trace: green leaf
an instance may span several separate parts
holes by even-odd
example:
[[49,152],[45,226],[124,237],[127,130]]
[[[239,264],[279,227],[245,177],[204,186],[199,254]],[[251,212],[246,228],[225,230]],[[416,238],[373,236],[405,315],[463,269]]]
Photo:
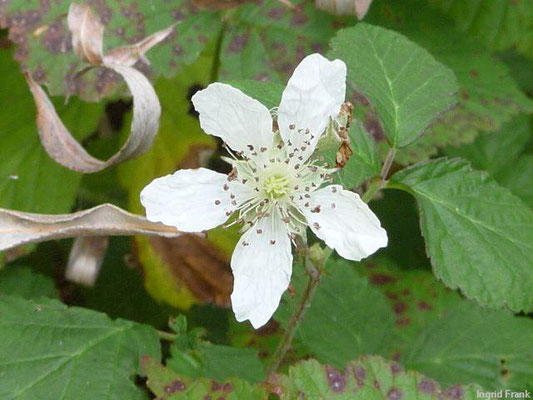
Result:
[[[81,174],[63,168],[50,159],[40,143],[35,120],[35,105],[24,78],[20,72],[17,63],[11,59],[12,52],[8,50],[0,50],[0,73],[3,78],[3,88],[0,92],[0,101],[2,105],[0,112],[0,170],[0,207],[40,213],[60,213],[69,212],[73,205],[81,178]],[[55,99],[54,103],[63,121],[77,139],[82,139],[95,130],[103,111],[104,105],[87,104],[71,98],[68,105],[64,105],[64,99]]]
[[500,131],[482,134],[472,144],[464,145],[460,147],[449,147],[444,150],[444,154],[450,157],[460,157],[469,160],[475,169],[484,170],[488,172],[497,179],[498,173],[510,163],[514,164],[519,155],[523,152],[531,136],[531,130],[529,119],[526,115],[521,115],[509,123],[503,125]]
[[[383,295],[356,272],[354,264],[342,259],[330,259],[310,306],[307,310],[297,332],[297,338],[313,356],[324,362],[330,363],[336,366],[341,366],[363,354],[382,354],[386,353],[388,342],[388,331],[393,327],[393,314]],[[299,297],[291,298],[286,294],[283,302],[275,315],[277,319],[286,323]],[[306,279],[302,266],[296,266],[293,276],[292,283],[299,294],[303,291]]]
[[527,154],[520,157],[516,162],[510,163],[499,173],[497,179],[502,185],[510,189],[513,193],[519,197],[533,210],[533,187],[532,183],[533,171],[533,154]]
[[374,106],[379,116],[386,134],[393,147],[405,147],[421,135],[432,121],[456,102],[454,95],[458,88],[453,72],[438,62],[427,52],[398,33],[379,27],[361,23],[354,27],[341,30],[331,42],[330,57],[342,58],[348,66],[348,83],[368,97]]
[[397,359],[404,365],[427,375],[436,380],[443,386],[459,383],[476,383],[488,389],[504,389],[521,390],[528,388],[533,380],[533,351],[530,345],[533,333],[533,320],[521,317],[517,317],[503,310],[489,311],[449,290],[428,271],[420,269],[405,269],[411,265],[399,266],[387,259],[380,257],[366,263],[363,271],[373,285],[385,294],[396,315],[396,324],[391,333],[391,350],[390,357]]
[[459,294],[448,289],[441,283],[428,271],[419,269],[401,269],[392,261],[382,256],[364,263],[365,268],[360,271],[374,287],[383,293],[388,300],[389,306],[395,315],[395,326],[390,332],[390,350],[389,357],[396,359],[404,353],[406,347],[417,337],[421,330],[425,328],[428,323],[436,319],[445,318],[449,311],[462,301]]
[[404,364],[436,379],[444,385],[455,383],[478,383],[489,389],[508,389],[521,390],[533,388],[533,352],[531,345],[533,338],[533,321],[525,317],[517,317],[503,310],[487,310],[465,301],[449,311],[446,317],[429,322],[406,350],[402,360]]
[[38,299],[42,297],[58,298],[58,292],[52,279],[46,276],[36,273],[30,268],[25,266],[9,265],[0,270],[0,295],[19,296],[26,299]]
[[24,300],[16,297],[0,296],[0,374],[2,381],[0,388],[0,398],[18,399],[55,400],[62,398],[88,399],[92,400],[108,398],[130,400],[144,398],[143,393],[134,383],[133,374],[138,371],[141,356],[148,355],[160,359],[160,346],[156,331],[150,327],[122,320],[112,321],[105,315],[93,311],[77,308],[68,308],[57,301],[49,300],[37,302]]
[[234,81],[229,81],[228,84],[239,89],[249,96],[257,100],[270,109],[279,106],[284,88],[283,84],[271,83],[267,83],[250,80],[236,80]]
[[234,377],[241,378],[253,383],[265,379],[264,371],[256,350],[213,344],[201,339],[203,331],[197,328],[187,332],[187,323],[184,316],[180,316],[171,325],[172,329],[176,331],[178,337],[172,344],[170,349],[171,357],[167,359],[167,366],[175,372],[188,377],[196,378],[201,377],[212,378],[219,381]]
[[[152,76],[172,76],[184,66],[192,63],[207,44],[218,35],[222,25],[216,13],[201,11],[186,0],[175,0],[171,2],[164,0],[137,1],[125,0],[120,2],[103,0],[93,4],[93,10],[100,18],[105,26],[104,48],[108,49],[137,42],[150,34],[176,23],[173,35],[150,51],[146,56],[150,61],[150,67],[141,61],[141,68]],[[15,56],[33,75],[40,83],[46,83],[51,93],[55,95],[68,93],[81,86],[84,98],[95,100],[107,95],[120,81],[116,74],[95,71],[88,74],[81,85],[74,76],[83,66],[72,50],[66,17],[71,0],[62,0],[46,3],[35,0],[22,2],[5,2],[0,5],[0,19],[4,27],[10,28],[10,37],[18,47]]]
[[172,357],[167,360],[167,366],[176,372],[191,377],[206,377],[221,381],[233,377],[241,378],[253,383],[264,379],[263,367],[258,357],[258,352],[254,350],[213,344],[206,342],[201,342],[195,348],[185,352],[175,347],[171,347],[171,351]]
[[220,67],[219,76],[224,80],[247,79],[285,83],[289,75],[305,55],[317,52],[322,52],[327,46],[327,42],[335,34],[335,24],[346,20],[331,15],[319,10],[310,2],[303,0],[297,0],[292,2],[296,9],[291,9],[283,4],[276,2],[251,3],[242,5],[237,9],[226,15],[226,26],[220,50]]
[[[397,152],[396,162],[408,164],[424,160],[437,153],[439,147],[472,142],[480,131],[498,130],[502,123],[509,121],[512,116],[520,112],[532,112],[533,102],[521,92],[512,78],[506,65],[491,55],[482,44],[455,30],[453,26],[453,21],[444,15],[417,0],[405,0],[401,2],[390,0],[383,0],[373,4],[366,18],[367,22],[375,23],[400,32],[430,52],[434,57],[452,70],[457,78],[459,87],[458,106],[443,114],[427,132],[408,148]],[[371,126],[376,126],[375,118],[370,115],[365,122]],[[387,146],[383,145],[385,155],[388,150]]]
[[454,399],[471,400],[477,399],[476,394],[478,387],[455,385],[445,389],[441,388],[436,382],[413,371],[406,371],[397,363],[393,361],[388,361],[376,356],[365,356],[349,363],[340,371],[327,365],[322,365],[314,360],[303,361],[290,368],[288,377],[281,377],[282,399],[294,399],[299,398],[310,399],[380,400],[385,399],[450,400]]
[[456,148],[449,147],[444,149],[444,153],[449,156],[459,156],[469,160],[474,168],[484,170],[490,173],[499,184],[508,188],[533,209],[533,187],[530,180],[533,175],[533,158],[529,154],[521,155],[531,138],[531,126],[528,116],[521,115],[509,123],[503,125],[500,131],[492,133],[485,133],[478,137],[474,143]]
[[171,370],[160,365],[159,362],[149,357],[145,357],[142,363],[143,371],[148,377],[147,385],[155,395],[168,400],[226,399],[227,400],[264,400],[267,396],[266,392],[261,386],[253,386],[244,380],[238,379],[229,379],[218,382],[212,379],[200,377],[201,378],[190,378],[176,373]]
[[455,21],[457,28],[462,31],[468,32],[480,40],[491,49],[500,50],[515,47],[521,52],[529,57],[533,57],[533,5],[527,1],[514,1],[500,0],[478,1],[435,0],[428,1],[438,7],[452,17]]
[[484,173],[473,171],[466,161],[439,159],[428,163],[416,165],[401,171],[391,178],[392,187],[406,190],[415,196],[419,203],[422,230],[435,275],[451,288],[459,288],[467,297],[475,299],[482,305],[493,307],[508,306],[512,311],[533,310],[533,292],[529,289],[533,283],[533,270],[531,264],[533,257],[533,212],[508,190],[499,186]]

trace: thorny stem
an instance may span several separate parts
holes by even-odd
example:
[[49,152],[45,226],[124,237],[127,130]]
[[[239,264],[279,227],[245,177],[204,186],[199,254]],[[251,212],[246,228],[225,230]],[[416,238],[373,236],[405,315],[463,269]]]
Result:
[[159,330],[157,332],[160,340],[168,341],[173,342],[177,338],[177,334],[175,334]]
[[320,270],[310,261],[309,254],[309,250],[306,246],[304,249],[305,259],[305,265],[309,276],[309,280],[305,289],[297,305],[295,310],[291,316],[283,335],[271,359],[267,369],[267,377],[276,372],[284,357],[290,348],[297,329],[302,320],[306,310],[309,306],[312,300],[315,291],[320,280]]
[[362,200],[367,204],[372,198],[376,192],[386,187],[388,182],[387,178],[395,156],[395,149],[391,148],[388,153],[384,163],[380,172],[380,175],[377,179],[373,180],[362,197]]

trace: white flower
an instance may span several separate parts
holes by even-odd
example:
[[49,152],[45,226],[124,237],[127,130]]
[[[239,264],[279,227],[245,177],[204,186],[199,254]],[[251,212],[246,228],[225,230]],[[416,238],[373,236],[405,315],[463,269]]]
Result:
[[238,321],[250,320],[255,329],[265,324],[277,308],[282,294],[289,285],[292,268],[291,236],[299,235],[305,238],[306,224],[322,240],[344,258],[358,261],[387,245],[387,236],[378,219],[358,195],[337,185],[328,185],[332,171],[311,158],[316,145],[331,119],[337,117],[345,97],[346,66],[341,60],[329,61],[319,54],[307,56],[297,67],[282,96],[275,121],[265,106],[236,89],[226,84],[214,83],[193,96],[192,101],[200,116],[201,127],[209,134],[220,137],[237,155],[228,160],[233,166],[233,172],[228,176],[206,169],[184,170],[156,179],[142,190],[141,199],[149,220],[174,226],[184,232],[197,232],[212,229],[226,222],[236,212],[236,221],[243,224],[243,234],[232,256],[231,265],[234,276],[234,289],[231,296],[232,306]]

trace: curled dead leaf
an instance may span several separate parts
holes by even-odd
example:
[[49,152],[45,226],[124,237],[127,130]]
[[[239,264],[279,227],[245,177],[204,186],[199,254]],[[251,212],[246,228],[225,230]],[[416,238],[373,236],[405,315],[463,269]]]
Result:
[[158,130],[161,111],[160,103],[154,89],[146,77],[140,72],[132,67],[151,48],[166,38],[172,32],[173,26],[155,33],[133,45],[121,47],[110,51],[104,56],[103,51],[103,25],[96,14],[85,4],[72,3],[69,9],[68,24],[71,31],[73,48],[79,58],[91,64],[90,68],[85,68],[81,73],[95,67],[111,69],[123,77],[133,98],[133,118],[130,135],[121,149],[107,161],[100,160],[90,155],[72,136],[62,122],[44,90],[26,73],[26,77],[37,107],[37,124],[41,141],[49,155],[57,162],[65,167],[79,172],[88,173],[98,172],[108,167],[141,155],[150,148]]
[[365,17],[372,2],[372,0],[315,0],[315,4],[317,8],[324,10],[333,14],[339,15],[355,15],[360,21]]
[[4,209],[0,209],[0,252],[22,245],[57,239],[82,236],[111,236],[134,235],[138,234],[171,238],[180,236],[182,234],[172,227],[148,221],[143,217],[129,213],[111,204],[104,204],[90,209],[70,214],[53,215],[28,213]]

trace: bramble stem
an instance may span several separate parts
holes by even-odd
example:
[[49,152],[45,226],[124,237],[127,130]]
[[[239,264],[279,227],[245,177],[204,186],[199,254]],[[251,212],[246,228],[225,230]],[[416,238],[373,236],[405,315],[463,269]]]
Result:
[[312,300],[315,291],[320,280],[320,273],[319,269],[315,267],[309,258],[309,251],[307,247],[305,249],[305,263],[307,271],[309,275],[309,280],[305,290],[297,305],[295,310],[290,318],[284,333],[271,359],[267,369],[267,377],[276,372],[284,357],[291,346],[294,336],[299,325],[303,318],[305,312]]
[[366,204],[371,200],[375,193],[387,186],[387,178],[395,156],[395,149],[391,148],[388,153],[384,163],[380,172],[380,176],[372,181],[363,195],[362,199]]
[[160,340],[168,341],[173,342],[177,338],[177,334],[175,334],[159,330],[157,332]]

